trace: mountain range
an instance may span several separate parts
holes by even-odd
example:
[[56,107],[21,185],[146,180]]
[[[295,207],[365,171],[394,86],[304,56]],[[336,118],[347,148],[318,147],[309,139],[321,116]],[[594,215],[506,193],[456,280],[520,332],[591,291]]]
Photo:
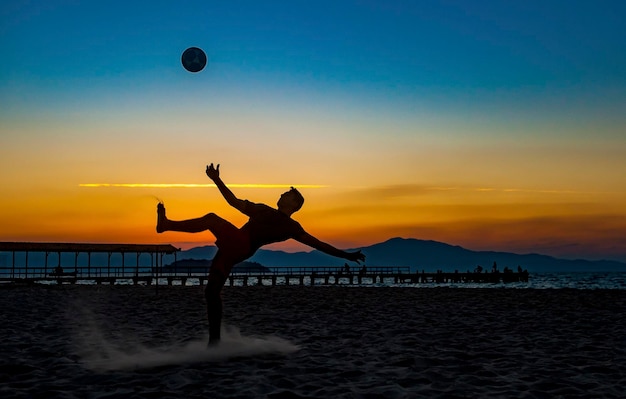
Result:
[[[420,271],[433,272],[437,270],[450,271],[473,271],[479,264],[485,269],[490,270],[495,261],[501,271],[506,266],[517,271],[518,265],[530,272],[584,272],[595,271],[612,272],[619,271],[626,272],[626,263],[606,260],[595,261],[562,259],[540,254],[520,254],[491,251],[475,251],[435,241],[406,238],[393,238],[386,241],[365,247],[350,249],[348,251],[361,250],[366,256],[366,266],[409,266],[412,271]],[[289,253],[282,251],[259,249],[250,261],[269,267],[308,266],[342,266],[346,260],[327,255],[319,251]],[[177,259],[211,259],[217,250],[216,246],[202,246],[183,251],[177,254]]]
[[[520,254],[490,251],[474,251],[440,242],[410,238],[393,238],[386,241],[365,247],[349,249],[349,251],[360,250],[366,255],[366,266],[408,266],[413,271],[433,272],[440,270],[448,272],[459,271],[472,271],[479,265],[489,271],[495,261],[501,271],[505,266],[517,271],[518,265],[530,272],[588,272],[592,271],[611,272],[619,271],[626,272],[626,263],[616,261],[602,260],[598,261],[561,259],[539,254]],[[316,250],[292,253],[274,250],[260,249],[248,262],[255,262],[265,267],[330,266],[342,266],[347,262],[343,259],[333,257]],[[161,265],[169,265],[178,260],[211,260],[218,249],[214,246],[201,246],[177,252],[176,257],[172,255],[163,256]],[[92,253],[90,265],[118,267],[122,264],[122,254],[112,254],[110,258],[104,253]],[[124,257],[125,267],[134,267],[139,262],[139,268],[152,267],[152,257],[148,254],[143,254],[138,258],[135,253],[127,253]],[[62,267],[72,267],[77,260],[78,266],[86,267],[87,255],[83,254],[76,260],[73,253],[62,253],[61,261]],[[45,262],[45,253],[30,253],[28,259],[29,267],[43,267]],[[12,267],[13,261],[10,253],[0,253],[0,268]],[[56,266],[60,260],[53,252],[48,259],[49,268]],[[17,265],[24,264],[24,253],[17,253],[15,261]]]

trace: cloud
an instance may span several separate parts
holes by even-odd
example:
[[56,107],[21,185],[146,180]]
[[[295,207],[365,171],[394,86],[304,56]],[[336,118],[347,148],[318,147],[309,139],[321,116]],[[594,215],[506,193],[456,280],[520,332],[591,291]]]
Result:
[[371,197],[383,199],[388,198],[395,198],[419,196],[426,195],[436,191],[445,191],[449,188],[426,186],[427,185],[411,184],[396,184],[394,185],[389,185],[375,186],[355,189],[350,193],[357,195],[371,198]]
[[[113,187],[118,188],[197,188],[216,187],[215,184],[176,183],[81,183],[78,187],[93,188],[109,188]],[[287,188],[294,187],[310,189],[311,188],[325,188],[330,187],[325,185],[311,185],[303,184],[305,185],[283,184],[251,184],[228,184],[229,187],[236,188],[257,188],[261,189],[272,188]]]
[[394,185],[385,185],[357,188],[351,191],[351,194],[364,196],[366,198],[386,199],[403,198],[431,195],[470,195],[483,194],[534,195],[543,197],[548,196],[566,196],[595,195],[612,194],[607,192],[572,190],[541,189],[509,187],[470,186],[466,185],[441,185],[441,186],[417,184],[396,184]]

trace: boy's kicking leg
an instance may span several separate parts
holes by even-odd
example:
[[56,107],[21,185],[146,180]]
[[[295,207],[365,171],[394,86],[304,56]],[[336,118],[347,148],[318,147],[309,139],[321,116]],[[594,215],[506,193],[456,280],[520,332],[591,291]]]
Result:
[[232,225],[231,223],[213,213],[207,214],[199,218],[177,221],[169,220],[166,216],[164,204],[160,203],[157,206],[157,224],[156,229],[157,233],[161,233],[165,231],[171,231],[196,233],[209,230],[215,234],[217,229],[223,228],[224,224]]

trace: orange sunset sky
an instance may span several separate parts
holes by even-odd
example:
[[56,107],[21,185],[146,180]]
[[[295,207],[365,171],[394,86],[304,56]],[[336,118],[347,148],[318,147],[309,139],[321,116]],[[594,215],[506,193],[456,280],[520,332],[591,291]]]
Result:
[[[0,241],[167,243],[183,248],[214,243],[211,234],[155,233],[157,198],[164,201],[171,219],[196,217],[212,211],[240,226],[247,219],[229,207],[203,172],[207,163],[221,163],[221,177],[238,197],[272,205],[290,185],[298,187],[307,200],[295,217],[312,235],[344,249],[365,246],[398,236],[440,241],[476,250],[497,250],[572,258],[626,260],[626,43],[624,2],[606,2],[570,5],[566,14],[558,2],[495,2],[487,6],[464,1],[422,3],[369,1],[339,2],[210,2],[156,3],[148,9],[115,1],[90,5],[58,0],[26,3],[8,0],[1,7],[0,47],[4,62],[0,66]],[[181,52],[192,45],[205,49],[210,64],[195,75],[180,66]],[[309,250],[289,240],[272,249]]]

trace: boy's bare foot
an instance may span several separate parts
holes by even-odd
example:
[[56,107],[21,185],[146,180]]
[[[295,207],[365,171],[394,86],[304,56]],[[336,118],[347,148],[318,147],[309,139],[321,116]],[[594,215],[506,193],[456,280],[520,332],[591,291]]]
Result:
[[157,224],[156,229],[157,233],[161,233],[166,230],[164,225],[166,221],[165,208],[163,203],[159,202],[157,206]]

